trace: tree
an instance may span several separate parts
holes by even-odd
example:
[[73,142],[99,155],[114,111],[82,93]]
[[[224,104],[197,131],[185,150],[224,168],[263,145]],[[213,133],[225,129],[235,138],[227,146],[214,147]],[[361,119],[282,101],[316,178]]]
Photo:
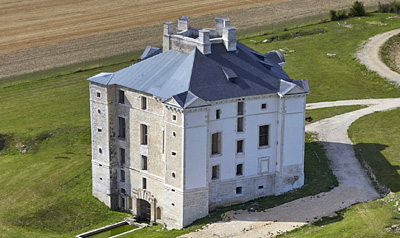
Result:
[[363,3],[358,1],[355,1],[350,9],[350,15],[355,16],[365,16],[366,14],[365,8]]

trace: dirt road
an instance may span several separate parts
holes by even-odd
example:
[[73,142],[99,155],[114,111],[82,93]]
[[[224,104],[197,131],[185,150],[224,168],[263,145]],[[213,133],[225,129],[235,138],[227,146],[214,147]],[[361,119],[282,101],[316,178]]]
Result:
[[[179,16],[190,15],[193,27],[213,27],[214,17],[225,17],[230,18],[233,26],[241,29],[329,12],[330,9],[348,8],[355,0],[253,0],[249,1],[231,0],[220,0],[216,1],[206,0],[193,2],[178,0],[169,1],[143,0],[133,1],[117,0],[113,1],[99,0],[42,0],[18,1],[0,0],[0,78],[87,61],[139,50],[143,50],[146,45],[161,45],[162,21],[175,21]],[[375,0],[363,0],[365,5],[377,4]],[[389,2],[392,0],[381,0],[381,2]]]
[[379,54],[381,46],[390,38],[395,35],[400,34],[400,28],[395,30],[391,31],[380,34],[370,38],[366,43],[362,49],[356,55],[362,64],[366,65],[369,70],[377,72],[381,77],[386,78],[391,81],[396,83],[396,84],[400,85],[400,75],[392,70],[384,63],[382,61]]

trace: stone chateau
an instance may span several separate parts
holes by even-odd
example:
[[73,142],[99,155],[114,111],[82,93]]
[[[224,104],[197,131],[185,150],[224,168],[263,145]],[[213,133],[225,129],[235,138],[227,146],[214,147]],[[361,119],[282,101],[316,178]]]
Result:
[[90,78],[90,97],[92,136],[93,195],[112,209],[128,210],[135,216],[162,224],[169,228],[182,228],[203,217],[217,207],[238,203],[269,195],[277,195],[302,186],[304,182],[304,140],[306,96],[309,92],[307,80],[293,80],[284,72],[285,59],[280,52],[274,51],[264,54],[255,51],[236,40],[236,29],[231,27],[229,19],[215,18],[215,28],[191,28],[189,17],[180,17],[175,32],[172,22],[164,22],[162,49],[147,46],[141,61],[114,73],[101,73]]

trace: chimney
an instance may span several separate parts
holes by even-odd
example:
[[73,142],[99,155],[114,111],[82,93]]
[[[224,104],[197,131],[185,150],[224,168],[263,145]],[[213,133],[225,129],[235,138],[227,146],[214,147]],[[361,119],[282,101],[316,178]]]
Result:
[[210,54],[211,52],[210,32],[210,30],[201,29],[200,31],[199,29],[199,41],[197,45],[197,48],[204,54]]
[[170,50],[170,35],[174,34],[173,33],[173,23],[171,22],[166,22],[164,23],[163,38],[163,52]]
[[217,32],[219,36],[222,36],[224,25],[224,18],[215,18],[215,27]]
[[236,51],[236,29],[237,28],[228,26],[223,29],[222,39],[223,37],[224,44],[228,52],[229,51]]
[[178,21],[177,31],[178,33],[182,32],[187,31],[190,29],[190,18],[186,16],[183,16],[179,18]]

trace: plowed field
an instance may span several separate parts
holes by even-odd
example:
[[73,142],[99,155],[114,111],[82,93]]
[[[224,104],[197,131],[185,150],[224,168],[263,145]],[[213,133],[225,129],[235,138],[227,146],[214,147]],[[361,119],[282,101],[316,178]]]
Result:
[[[173,21],[183,15],[191,17],[193,26],[213,27],[214,17],[227,17],[231,19],[231,24],[241,29],[268,23],[276,22],[326,12],[332,9],[348,8],[354,0],[247,0],[204,0],[200,1],[164,0],[59,0],[26,0],[22,1],[8,0],[0,0],[0,78],[45,69],[101,58],[141,49],[147,45],[161,45],[162,21]],[[377,4],[376,0],[363,0],[366,5]]]

